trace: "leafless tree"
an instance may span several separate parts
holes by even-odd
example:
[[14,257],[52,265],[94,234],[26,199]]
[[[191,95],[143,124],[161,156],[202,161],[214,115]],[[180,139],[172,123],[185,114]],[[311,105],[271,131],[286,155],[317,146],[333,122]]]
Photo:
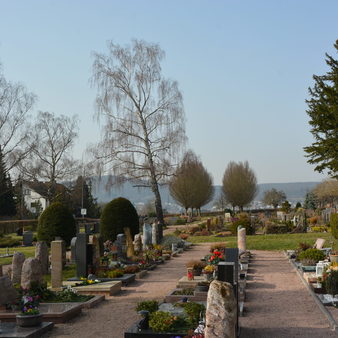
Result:
[[224,210],[228,205],[228,204],[224,195],[223,191],[221,190],[217,198],[214,203],[214,206],[218,209],[224,211]]
[[125,180],[142,180],[141,186],[149,186],[154,194],[156,212],[159,223],[163,225],[163,215],[161,198],[158,185],[172,173],[180,155],[180,150],[185,141],[185,120],[181,93],[178,88],[177,82],[163,78],[161,71],[161,64],[164,54],[159,45],[135,40],[131,46],[122,47],[112,42],[108,42],[108,54],[94,53],[93,84],[97,86],[98,91],[96,101],[98,109],[98,116],[104,118],[105,122],[102,140],[94,150],[98,172],[108,172]]
[[26,88],[21,84],[7,81],[3,75],[0,68],[0,144],[6,164],[6,168],[7,172],[16,166],[32,150],[32,144],[29,140],[30,136],[30,129],[28,125],[28,114],[32,107],[37,97],[32,93],[28,92]]
[[76,117],[56,116],[52,113],[46,112],[39,112],[36,122],[33,129],[35,146],[30,156],[23,161],[20,166],[21,171],[24,177],[35,180],[40,179],[44,181],[48,181],[52,186],[58,181],[69,179],[75,174],[78,167],[78,162],[73,159],[71,152],[75,139],[77,136],[78,121]]
[[230,203],[234,209],[237,205],[243,211],[243,207],[251,203],[255,196],[257,192],[257,180],[254,172],[249,166],[248,161],[236,163],[237,162],[230,162],[227,167],[224,174],[223,179],[223,187],[222,185],[223,192],[228,203]]
[[336,179],[327,179],[320,183],[315,187],[313,191],[315,195],[317,200],[320,204],[321,206],[325,206],[325,204],[329,204],[333,206],[338,203],[338,180]]
[[195,209],[199,212],[202,206],[203,206],[212,200],[214,193],[213,181],[211,176],[204,167],[202,163],[192,151],[188,151],[185,155],[181,164],[177,169],[173,178],[171,179],[169,187],[171,195],[180,205],[184,207],[187,213],[189,208]]
[[263,202],[267,205],[271,205],[276,209],[280,203],[286,200],[286,196],[285,192],[281,190],[279,191],[274,188],[271,188],[273,189],[264,192]]

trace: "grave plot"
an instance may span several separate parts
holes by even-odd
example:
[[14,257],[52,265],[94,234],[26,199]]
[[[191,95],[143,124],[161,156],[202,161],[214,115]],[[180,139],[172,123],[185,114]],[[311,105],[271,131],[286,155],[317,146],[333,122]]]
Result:
[[303,245],[295,250],[287,250],[286,253],[290,262],[295,268],[299,276],[306,286],[318,305],[326,316],[330,323],[331,327],[338,327],[338,264],[332,256],[335,256],[330,254],[331,248],[323,248],[325,240],[318,238],[313,248]]
[[[184,337],[191,328],[196,334],[204,332],[207,336],[234,337],[239,333],[238,315],[243,313],[245,297],[246,278],[251,254],[246,251],[245,229],[239,229],[238,249],[227,249],[224,245],[216,244],[210,249],[211,253],[202,259],[205,263],[193,261],[187,263],[187,275],[178,280],[177,288],[173,290],[165,297],[164,302],[156,307],[152,302],[145,302],[137,309],[142,318],[125,332],[125,337]],[[204,270],[202,275],[194,275],[198,267]],[[194,317],[187,320],[187,313],[194,313]]]

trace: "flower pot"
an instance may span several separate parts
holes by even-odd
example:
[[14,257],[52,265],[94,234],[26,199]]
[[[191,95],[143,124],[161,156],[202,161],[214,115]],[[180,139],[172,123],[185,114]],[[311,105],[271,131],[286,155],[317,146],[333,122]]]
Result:
[[333,262],[338,262],[338,255],[331,255],[330,253],[330,261]]
[[19,314],[17,315],[16,316],[16,322],[18,326],[23,327],[28,327],[37,326],[41,324],[42,320],[42,316],[41,314],[29,315],[23,315]]

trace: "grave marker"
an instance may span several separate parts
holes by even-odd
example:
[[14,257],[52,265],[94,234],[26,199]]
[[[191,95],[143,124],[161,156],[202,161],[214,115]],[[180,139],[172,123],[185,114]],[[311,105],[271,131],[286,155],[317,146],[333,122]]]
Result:
[[62,280],[63,258],[63,241],[59,240],[55,241],[51,241],[51,285],[53,290],[61,290],[62,288]]
[[21,280],[21,286],[26,289],[29,288],[32,282],[36,282],[40,283],[43,282],[41,265],[38,259],[30,257],[25,260],[22,267]]
[[23,232],[23,245],[26,246],[32,246],[33,238],[33,232],[31,231],[27,231]]
[[22,267],[25,260],[25,256],[23,253],[19,252],[15,252],[13,256],[12,262],[12,266],[11,279],[14,285],[15,284],[19,284],[21,283],[21,279]]
[[43,275],[48,273],[49,264],[49,260],[48,247],[46,243],[46,242],[41,241],[43,242],[37,242],[35,249],[35,259],[36,257],[39,261],[41,265]]

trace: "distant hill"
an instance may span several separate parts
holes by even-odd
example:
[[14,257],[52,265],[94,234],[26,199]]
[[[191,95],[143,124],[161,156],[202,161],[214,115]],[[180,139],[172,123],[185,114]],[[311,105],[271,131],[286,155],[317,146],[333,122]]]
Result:
[[[154,198],[150,188],[139,188],[135,187],[129,181],[119,186],[114,186],[107,187],[108,177],[105,176],[100,179],[93,179],[92,190],[93,194],[101,203],[105,203],[117,197],[124,197],[130,200],[135,205],[141,205],[153,200]],[[258,184],[259,191],[255,199],[256,203],[263,199],[264,192],[273,188],[284,191],[288,200],[292,203],[303,202],[306,193],[314,188],[319,182],[297,182],[293,183],[266,183]],[[161,186],[160,191],[164,207],[170,212],[174,212],[180,210],[176,203],[171,197],[167,186]],[[220,186],[215,186],[215,199],[218,196],[221,188]],[[206,209],[211,209],[214,202],[210,202],[207,206],[203,207]]]

